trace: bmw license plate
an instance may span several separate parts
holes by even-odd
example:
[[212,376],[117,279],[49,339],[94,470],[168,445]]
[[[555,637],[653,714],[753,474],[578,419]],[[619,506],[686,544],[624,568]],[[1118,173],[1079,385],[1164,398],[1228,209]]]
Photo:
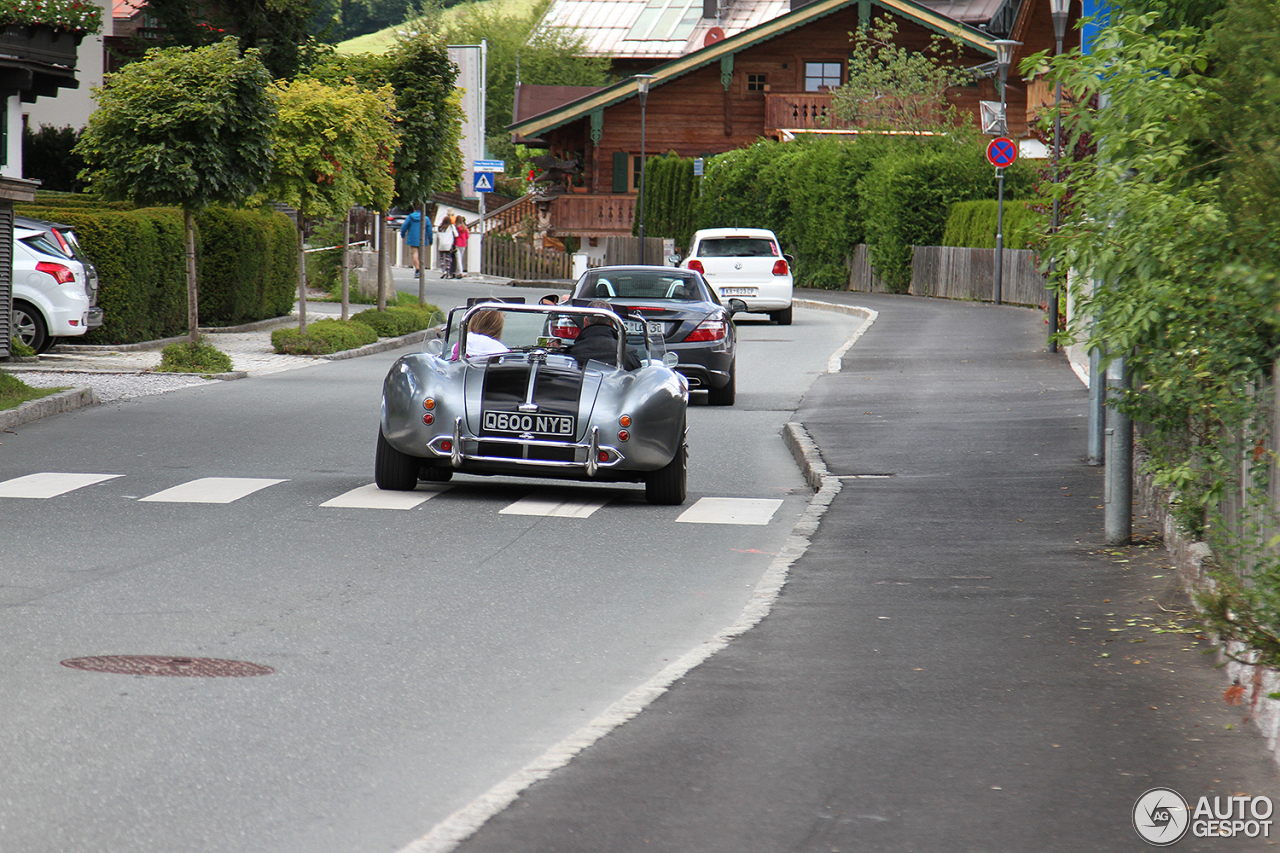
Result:
[[739,296],[754,296],[756,293],[756,288],[746,287],[728,287],[720,289],[721,295],[726,297]]
[[[662,322],[650,321],[647,324],[649,334],[661,337],[665,336],[666,328],[666,324]],[[628,320],[626,322],[628,333],[638,335],[643,333],[644,329],[640,321]]]
[[559,440],[572,439],[576,434],[576,417],[569,415],[484,411],[482,416],[484,432],[491,433],[518,435],[532,435],[536,438]]

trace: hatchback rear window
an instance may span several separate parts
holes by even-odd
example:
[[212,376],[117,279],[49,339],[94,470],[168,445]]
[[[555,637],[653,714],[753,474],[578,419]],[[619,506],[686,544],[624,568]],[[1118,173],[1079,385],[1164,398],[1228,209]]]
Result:
[[22,238],[23,243],[39,253],[55,257],[69,260],[73,259],[61,247],[49,240],[44,233],[41,233]]
[[775,256],[779,254],[775,245],[771,240],[760,238],[732,238],[721,238],[705,239],[700,242],[697,252],[698,257],[766,257]]

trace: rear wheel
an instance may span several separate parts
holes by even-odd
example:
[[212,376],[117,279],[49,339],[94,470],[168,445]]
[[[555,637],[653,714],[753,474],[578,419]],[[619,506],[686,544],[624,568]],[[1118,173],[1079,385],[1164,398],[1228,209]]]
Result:
[[732,406],[736,398],[736,360],[730,367],[728,382],[720,388],[708,387],[708,404],[712,406]]
[[399,451],[389,444],[379,428],[375,457],[375,482],[379,489],[406,491],[414,490],[418,482],[418,473],[422,460]]
[[792,324],[793,307],[789,305],[786,309],[774,312],[770,312],[770,317],[779,325],[788,326]]
[[49,337],[46,325],[40,313],[27,303],[14,301],[13,306],[12,322],[14,335],[26,345],[30,347],[38,354],[47,351],[53,344],[53,339]]
[[664,467],[648,474],[645,481],[646,498],[649,503],[657,505],[680,505],[685,502],[687,493],[687,466],[688,448],[682,430],[681,442],[672,460]]

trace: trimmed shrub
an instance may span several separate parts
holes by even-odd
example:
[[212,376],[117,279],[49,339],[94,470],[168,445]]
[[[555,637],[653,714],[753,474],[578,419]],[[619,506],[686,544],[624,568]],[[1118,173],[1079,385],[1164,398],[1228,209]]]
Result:
[[356,348],[375,342],[379,336],[369,325],[348,320],[322,319],[308,325],[305,334],[296,328],[276,329],[272,334],[273,347],[276,353],[302,355],[323,355]]
[[395,337],[428,328],[438,322],[441,314],[440,309],[432,305],[425,306],[389,306],[382,312],[372,309],[360,312],[351,317],[351,321],[367,325],[376,331],[380,337]]
[[231,371],[233,365],[230,356],[204,341],[188,341],[169,345],[163,349],[161,363],[156,369],[160,372],[175,372],[209,374],[225,373]]
[[[973,248],[994,248],[998,216],[997,202],[993,200],[979,200],[955,203],[949,214],[940,245]],[[1004,247],[1011,249],[1033,249],[1038,247],[1048,223],[1047,215],[1035,208],[1040,202],[1005,200],[1003,225]]]

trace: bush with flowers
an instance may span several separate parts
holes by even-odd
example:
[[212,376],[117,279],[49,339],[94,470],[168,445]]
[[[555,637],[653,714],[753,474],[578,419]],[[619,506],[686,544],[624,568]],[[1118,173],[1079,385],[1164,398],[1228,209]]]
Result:
[[102,23],[102,9],[92,0],[0,0],[0,26],[47,26],[53,29],[82,35],[99,33]]

